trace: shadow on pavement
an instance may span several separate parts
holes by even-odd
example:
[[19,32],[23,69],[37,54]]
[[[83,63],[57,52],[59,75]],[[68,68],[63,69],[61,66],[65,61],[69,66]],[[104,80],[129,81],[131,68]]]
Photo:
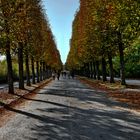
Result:
[[[3,106],[8,110],[25,116],[29,119],[35,119],[39,122],[29,128],[33,134],[33,137],[25,136],[24,139],[31,140],[89,140],[139,140],[140,136],[140,118],[137,117],[128,112],[117,109],[112,109],[113,106],[122,106],[124,105],[118,102],[112,101],[106,97],[106,94],[95,91],[87,88],[87,86],[82,86],[76,82],[74,83],[72,79],[65,87],[61,88],[63,82],[59,80],[53,88],[48,88],[44,87],[38,94],[40,96],[52,96],[52,98],[67,98],[70,104],[65,104],[64,102],[50,101],[44,100],[48,98],[47,97],[42,100],[40,98],[36,99],[23,98],[35,102],[45,103],[46,108],[39,108],[35,110],[40,113],[36,114],[33,113],[11,108],[8,106]],[[52,106],[47,108],[51,103]],[[75,100],[74,103],[70,101]]]
[[[81,109],[74,107],[72,107],[61,104],[50,102],[47,103],[52,103],[53,105],[57,105],[57,107],[50,108],[46,109],[39,109],[38,111],[42,112],[44,114],[52,114],[50,115],[38,115],[28,112],[16,109],[11,108],[7,106],[5,106],[6,109],[13,112],[27,116],[30,118],[33,118],[39,121],[39,124],[36,124],[31,130],[34,134],[34,138],[33,138],[26,136],[26,139],[34,140],[35,139],[59,140],[103,140],[133,140],[137,140],[140,136],[140,127],[137,125],[140,124],[140,120],[136,120],[135,117],[131,118],[131,114],[128,114],[128,112],[111,111],[92,109]],[[133,124],[133,127],[132,127],[128,124]],[[59,116],[56,115],[59,114]]]

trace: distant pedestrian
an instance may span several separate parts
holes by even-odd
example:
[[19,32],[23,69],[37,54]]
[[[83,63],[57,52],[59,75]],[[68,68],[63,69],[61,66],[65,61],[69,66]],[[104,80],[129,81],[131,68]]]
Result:
[[61,72],[62,76],[62,78],[64,74],[63,71]]
[[62,73],[64,74],[64,78],[66,78],[66,72]]
[[74,71],[71,71],[71,76],[73,80],[74,78]]
[[55,73],[53,71],[52,76],[53,80],[55,80]]
[[60,72],[57,72],[57,78],[59,81],[60,76]]
[[69,70],[67,74],[69,79],[70,79],[70,73]]

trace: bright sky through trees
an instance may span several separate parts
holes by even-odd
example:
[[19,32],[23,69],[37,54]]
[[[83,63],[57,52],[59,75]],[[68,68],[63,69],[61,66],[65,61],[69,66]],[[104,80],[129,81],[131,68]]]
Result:
[[53,33],[56,39],[57,46],[60,52],[61,56],[62,62],[65,63],[67,56],[67,55],[69,51],[69,40],[71,37],[72,26],[72,22],[74,18],[75,13],[79,6],[79,0],[43,0],[43,4],[45,9],[46,9],[47,13],[50,23]]

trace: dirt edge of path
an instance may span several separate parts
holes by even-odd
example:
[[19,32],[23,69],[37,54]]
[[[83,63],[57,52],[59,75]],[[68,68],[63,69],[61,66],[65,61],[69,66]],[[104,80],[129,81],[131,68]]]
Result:
[[[4,125],[14,116],[15,112],[11,111],[14,109],[19,109],[20,107],[24,107],[26,105],[30,102],[32,101],[30,99],[36,98],[34,97],[37,95],[37,91],[39,90],[48,84],[52,81],[52,78],[51,78],[49,79],[48,79],[44,81],[43,81],[36,87],[32,90],[28,91],[26,94],[22,95],[15,94],[12,96],[16,96],[20,97],[14,100],[8,104],[2,103],[0,103],[3,106],[0,109],[0,127],[2,127]],[[27,91],[27,89],[24,90]]]
[[105,91],[108,97],[111,98],[112,98],[120,102],[127,103],[129,105],[129,109],[134,110],[138,112],[140,112],[140,91],[139,89],[135,89],[130,87],[129,88],[124,86],[121,86],[120,83],[111,84],[108,82],[103,83],[102,81],[90,79],[83,77],[77,77],[77,79],[81,81],[83,83],[88,85],[92,88],[98,90]]

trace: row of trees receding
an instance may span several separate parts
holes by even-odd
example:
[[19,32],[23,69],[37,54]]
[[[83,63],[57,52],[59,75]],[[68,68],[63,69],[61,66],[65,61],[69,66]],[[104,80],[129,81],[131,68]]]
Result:
[[[59,52],[57,49],[54,37],[51,30],[47,17],[43,9],[42,10],[41,0],[0,0],[0,53],[6,55],[7,67],[7,76],[9,87],[9,93],[14,93],[13,79],[12,58],[13,56],[14,58],[16,54],[17,56],[19,70],[19,87],[20,89],[24,89],[24,79],[23,64],[25,63],[27,84],[28,86],[32,85],[30,80],[32,75],[32,82],[33,84],[37,82],[39,82],[51,75],[51,69],[55,69],[57,70],[61,69],[62,65]],[[31,72],[32,74],[29,73]]]
[[88,77],[100,79],[100,74],[102,74],[103,82],[107,80],[106,76],[107,74],[106,69],[107,63],[108,65],[109,72],[110,78],[110,82],[113,83],[114,81],[114,72],[113,63],[114,57],[118,56],[120,60],[120,68],[121,84],[126,85],[125,78],[125,56],[126,50],[132,49],[136,41],[137,43],[139,39],[140,23],[140,13],[139,9],[140,5],[140,2],[135,0],[96,0],[80,0],[80,8],[76,13],[75,18],[73,22],[73,26],[72,37],[70,41],[70,51],[67,58],[66,66],[70,69],[76,69],[79,73],[79,74],[88,76]]

